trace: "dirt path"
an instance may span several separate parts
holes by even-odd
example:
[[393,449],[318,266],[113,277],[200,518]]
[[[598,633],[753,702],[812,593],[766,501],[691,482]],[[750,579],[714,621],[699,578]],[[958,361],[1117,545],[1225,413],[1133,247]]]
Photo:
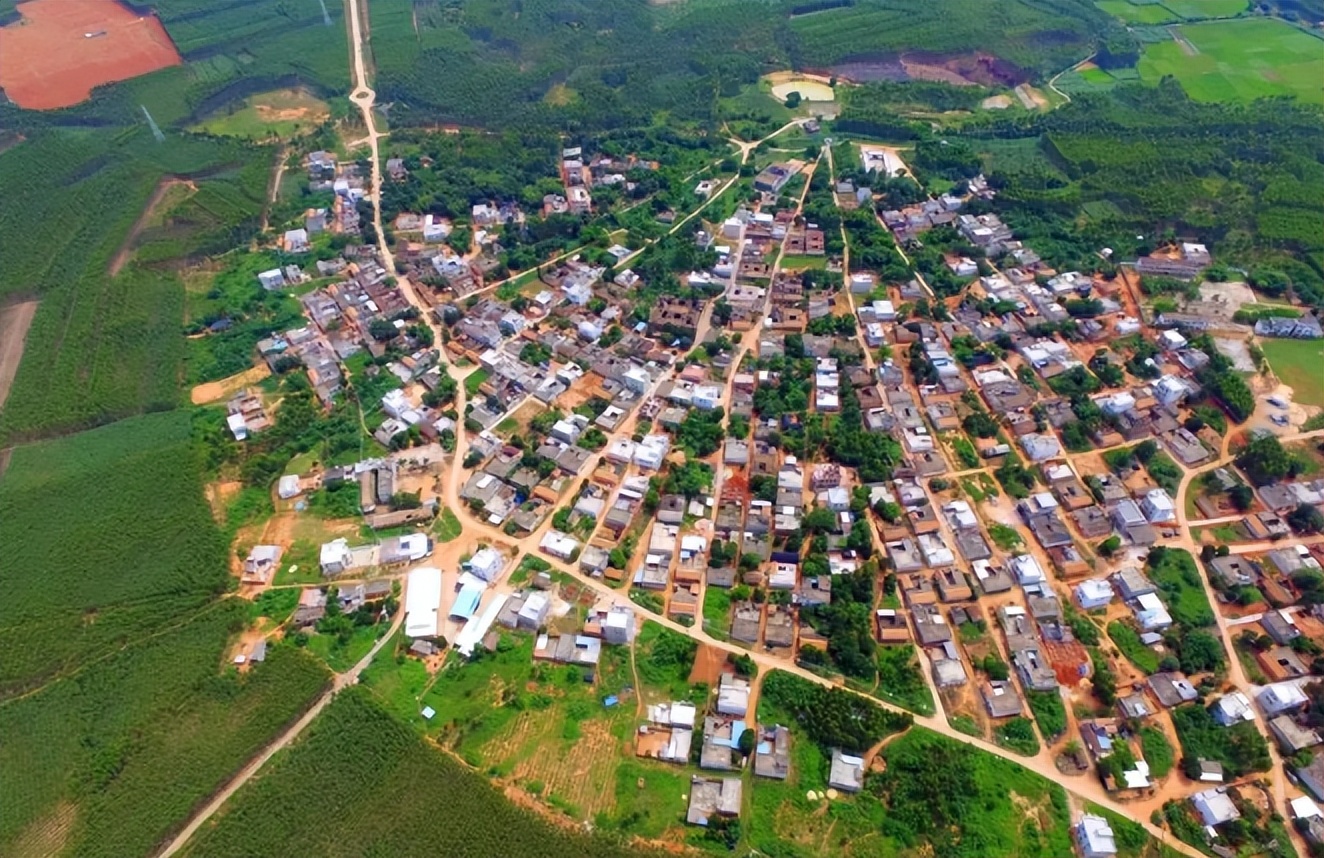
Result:
[[[357,683],[359,676],[386,644],[393,639],[404,620],[405,613],[402,608],[397,613],[390,627],[363,658],[346,672],[335,676],[331,684],[297,721],[249,762],[240,772],[212,796],[208,803],[193,815],[176,836],[156,854],[156,858],[168,858],[179,852],[202,826],[277,753],[296,739],[315,719],[340,690]],[[399,600],[404,603],[403,589]]]
[[34,300],[11,305],[0,310],[0,409],[2,409],[10,391],[20,363],[28,330],[40,303]]
[[282,146],[277,155],[277,162],[262,213],[261,229],[264,233],[268,229],[270,211],[279,196],[281,184],[286,167],[289,151],[288,147]]
[[194,192],[198,191],[193,181],[172,177],[162,178],[153,191],[143,209],[113,257],[108,267],[108,276],[115,277],[131,257],[134,244],[146,226],[149,219],[164,200],[171,188],[184,185]]

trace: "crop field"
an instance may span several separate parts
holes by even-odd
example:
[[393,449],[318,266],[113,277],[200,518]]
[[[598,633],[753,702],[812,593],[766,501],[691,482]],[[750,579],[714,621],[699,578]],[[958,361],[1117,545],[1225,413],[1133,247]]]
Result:
[[1179,20],[1179,16],[1164,6],[1157,3],[1147,3],[1141,4],[1133,3],[1128,0],[1097,0],[1096,5],[1102,10],[1127,23],[1144,24],[1162,24]]
[[70,106],[88,98],[96,86],[141,75],[182,62],[160,22],[152,17],[137,17],[127,6],[103,0],[34,0],[21,5],[22,23],[0,28],[0,52],[6,59],[0,66],[0,84],[9,99],[28,109],[50,109]]
[[1151,84],[1168,75],[1176,77],[1193,99],[1204,101],[1247,101],[1272,95],[1293,95],[1304,101],[1317,104],[1324,103],[1324,45],[1319,38],[1278,20],[1258,19],[1241,21],[1224,21],[1180,26],[1175,31],[1185,42],[1175,40],[1146,46],[1139,63],[1140,77]]
[[1320,340],[1263,339],[1259,344],[1278,379],[1293,389],[1293,402],[1309,405],[1324,406],[1324,373],[1319,368],[1324,365],[1324,346]]
[[336,698],[292,751],[278,758],[263,776],[240,791],[223,810],[216,825],[201,832],[186,853],[194,858],[285,856],[304,853],[331,856],[442,854],[462,858],[502,855],[508,858],[596,858],[622,854],[623,844],[607,837],[572,834],[512,805],[479,774],[468,771],[451,758],[425,745],[414,732],[391,717],[366,689],[349,688]]

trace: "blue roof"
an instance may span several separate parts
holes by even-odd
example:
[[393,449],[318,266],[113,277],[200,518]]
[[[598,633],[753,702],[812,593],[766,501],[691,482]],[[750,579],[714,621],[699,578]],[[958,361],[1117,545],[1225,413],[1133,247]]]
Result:
[[608,707],[612,707],[617,705],[619,702],[618,696],[612,695],[604,699],[604,706]]
[[475,613],[481,599],[483,588],[470,584],[461,589],[454,602],[450,615],[467,619],[471,619]]
[[739,738],[745,730],[746,726],[746,722],[742,720],[737,720],[732,723],[731,737],[729,740],[713,738],[713,744],[728,747],[734,749],[737,747]]

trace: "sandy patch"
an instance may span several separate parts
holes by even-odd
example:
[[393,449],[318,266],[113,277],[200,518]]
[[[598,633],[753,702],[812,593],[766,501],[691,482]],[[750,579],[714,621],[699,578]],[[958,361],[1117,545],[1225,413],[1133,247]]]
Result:
[[141,16],[120,3],[107,0],[34,0],[18,6],[22,21],[0,29],[0,86],[12,102],[29,109],[51,109],[70,106],[88,99],[94,86],[124,80],[183,62],[159,20],[153,15]]
[[194,387],[190,394],[192,404],[197,405],[208,404],[226,399],[245,387],[258,383],[270,375],[270,368],[264,363],[221,380],[200,384]]
[[1006,95],[999,95],[984,99],[981,103],[981,107],[985,109],[1006,109],[1012,106],[1012,98]]
[[802,100],[817,102],[835,102],[835,93],[828,79],[817,76],[802,75],[789,72],[776,72],[765,77],[772,86],[772,95],[783,102],[793,92],[799,92]]
[[27,333],[40,302],[28,301],[0,309],[0,408],[4,405],[20,364]]

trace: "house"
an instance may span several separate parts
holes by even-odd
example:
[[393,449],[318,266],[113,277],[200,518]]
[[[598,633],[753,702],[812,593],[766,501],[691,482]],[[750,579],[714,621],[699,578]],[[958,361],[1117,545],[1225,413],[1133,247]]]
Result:
[[1324,754],[1314,754],[1312,760],[1308,765],[1295,768],[1294,771],[1300,781],[1317,800],[1324,801]]
[[635,616],[633,608],[623,605],[613,605],[601,619],[600,625],[603,641],[609,644],[618,645],[626,645],[633,641],[635,634]]
[[1275,717],[1268,722],[1268,727],[1275,737],[1286,754],[1292,755],[1320,743],[1321,739],[1317,732],[1298,724],[1291,716],[1283,714]]
[[1110,858],[1118,853],[1114,832],[1105,818],[1091,814],[1085,814],[1073,830],[1083,858]]
[[1175,507],[1172,499],[1163,488],[1154,488],[1145,494],[1141,502],[1141,509],[1148,521],[1152,524],[1157,524],[1174,521],[1176,517]]
[[1238,722],[1254,720],[1254,713],[1249,698],[1242,692],[1236,691],[1219,698],[1212,706],[1210,711],[1215,721],[1222,726],[1230,726]]
[[877,639],[882,643],[904,643],[909,641],[911,636],[903,614],[893,609],[876,609],[875,614],[875,631]]
[[707,716],[704,720],[699,766],[703,769],[730,771],[735,770],[738,765],[735,759],[739,738],[747,729],[744,720]]
[[1157,588],[1140,570],[1133,567],[1127,567],[1112,575],[1112,581],[1123,601],[1132,601],[1143,595],[1157,593]]
[[354,566],[353,555],[346,539],[340,538],[322,545],[320,551],[320,565],[322,574],[327,576],[341,574]]
[[1179,673],[1171,672],[1162,672],[1150,676],[1148,680],[1149,687],[1160,704],[1166,708],[1171,708],[1197,699],[1198,694],[1195,688],[1186,677]]
[[1221,824],[1240,818],[1240,814],[1227,791],[1228,787],[1217,787],[1196,794],[1191,797],[1192,804],[1204,825],[1210,828],[1214,828]]
[[757,605],[748,602],[736,605],[734,609],[730,635],[733,640],[748,643],[755,643],[759,640],[761,616],[761,611]]
[[828,786],[844,792],[855,793],[863,788],[864,761],[861,757],[844,753],[839,749],[833,749],[828,779]]
[[484,547],[473,554],[468,563],[468,571],[487,582],[491,583],[496,580],[505,565],[505,558],[497,551],[489,547]]
[[981,689],[981,694],[987,711],[992,718],[1000,718],[1011,717],[1020,715],[1023,709],[1021,700],[1013,685],[1008,681],[990,681],[984,683]]
[[1160,632],[1171,626],[1173,621],[1168,609],[1157,594],[1149,593],[1141,596],[1135,600],[1134,615],[1142,631],[1147,632]]
[[1106,607],[1114,597],[1113,589],[1106,579],[1090,579],[1080,583],[1074,590],[1074,595],[1077,602],[1083,610],[1091,610]]
[[720,714],[738,717],[744,717],[747,713],[750,690],[749,681],[724,672],[719,680],[717,705],[715,710]]
[[266,583],[274,574],[278,566],[283,550],[279,545],[256,545],[251,549],[243,564],[243,582],[248,583]]
[[1279,645],[1289,645],[1292,641],[1301,636],[1302,632],[1291,616],[1282,610],[1271,610],[1266,612],[1261,616],[1260,623],[1268,635]]
[[789,774],[790,733],[786,726],[774,725],[760,729],[755,749],[754,772],[756,776],[785,780]]
[[742,781],[735,777],[716,779],[703,778],[696,776],[691,779],[689,804],[686,819],[689,824],[707,826],[710,819],[717,817],[734,818],[739,816],[742,804]]
[[1282,682],[1265,687],[1258,695],[1257,701],[1267,716],[1273,716],[1286,712],[1299,710],[1307,704],[1307,698],[1298,685],[1292,682]]

